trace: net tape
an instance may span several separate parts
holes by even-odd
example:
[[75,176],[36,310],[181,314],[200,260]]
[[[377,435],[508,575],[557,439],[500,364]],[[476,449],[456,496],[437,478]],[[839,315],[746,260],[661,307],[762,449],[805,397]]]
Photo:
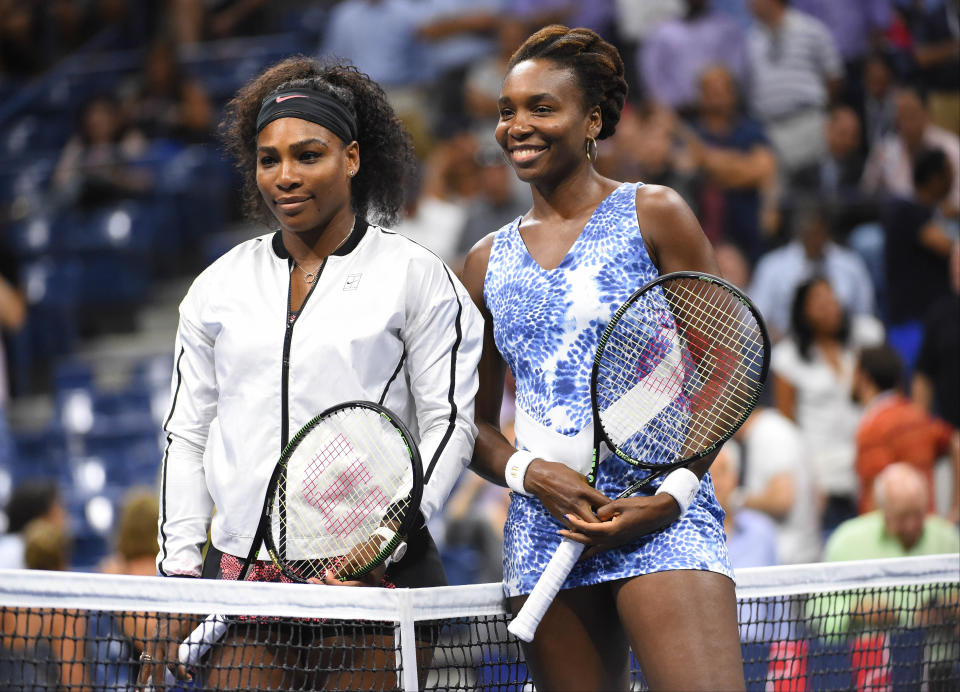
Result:
[[[257,688],[269,675],[249,677],[258,664],[243,657],[257,654],[254,643],[271,645],[292,653],[273,669],[283,680],[259,688],[285,689],[532,690],[518,642],[505,631],[509,620],[500,583],[412,590],[365,589],[67,573],[0,570],[0,612],[3,622],[0,656],[0,684],[5,689],[132,690],[137,671],[138,646],[156,613],[182,613],[193,625],[209,612],[248,616],[231,631],[241,634],[228,646],[221,643],[217,671],[199,666],[196,681],[179,689]],[[745,670],[750,690],[867,689],[959,689],[960,681],[960,556],[954,555],[740,570],[737,589]],[[633,688],[643,689],[642,674],[633,660]],[[227,685],[225,671],[249,675]],[[310,674],[296,674],[299,666]]]

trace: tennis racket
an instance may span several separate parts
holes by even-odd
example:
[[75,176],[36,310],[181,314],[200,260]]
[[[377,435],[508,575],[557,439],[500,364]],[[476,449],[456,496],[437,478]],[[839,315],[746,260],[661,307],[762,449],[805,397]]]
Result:
[[[406,547],[405,539],[418,518],[423,486],[423,472],[418,448],[403,422],[389,410],[373,402],[351,401],[325,410],[302,427],[285,447],[268,483],[259,525],[247,563],[253,562],[261,545],[265,545],[273,563],[294,582],[322,581],[328,570],[342,581],[359,578],[390,559],[401,560]],[[208,616],[183,642],[178,651],[180,663],[195,664],[226,632],[230,618],[216,614]]]
[[[663,474],[709,455],[736,431],[755,407],[769,368],[769,338],[760,313],[741,291],[718,277],[698,272],[679,272],[662,275],[641,287],[615,312],[599,340],[591,375],[590,390],[594,427],[592,466],[585,480],[595,486],[602,442],[615,456],[652,473],[623,490],[617,499],[632,495]],[[564,538],[522,608],[507,629],[523,641],[531,641],[539,623],[585,548],[583,544]]]
[[285,448],[268,485],[261,518],[263,541],[273,562],[294,582],[322,579],[329,570],[342,581],[363,576],[395,554],[418,516],[423,487],[422,467],[417,447],[403,423],[392,412],[372,402],[352,401],[328,409],[303,426]]

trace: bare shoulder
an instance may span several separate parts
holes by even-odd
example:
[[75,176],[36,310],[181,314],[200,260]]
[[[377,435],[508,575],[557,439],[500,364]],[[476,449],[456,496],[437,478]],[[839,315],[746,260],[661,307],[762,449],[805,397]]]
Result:
[[662,217],[667,219],[673,215],[691,214],[689,207],[680,194],[670,187],[652,184],[645,184],[638,187],[636,193],[636,203],[638,215],[655,219]]
[[691,270],[718,273],[710,242],[706,238],[694,213],[680,194],[670,187],[658,185],[644,185],[637,188],[636,203],[638,224],[651,257],[661,273],[685,270]]

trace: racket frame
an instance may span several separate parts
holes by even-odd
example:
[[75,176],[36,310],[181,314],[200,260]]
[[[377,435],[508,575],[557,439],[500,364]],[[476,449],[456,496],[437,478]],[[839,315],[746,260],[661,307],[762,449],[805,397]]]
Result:
[[[631,295],[614,313],[600,337],[591,372],[590,387],[590,399],[594,425],[598,428],[598,437],[614,455],[635,466],[656,471],[652,475],[628,488],[620,497],[631,494],[656,478],[674,469],[689,465],[715,451],[736,432],[756,406],[768,374],[771,348],[769,336],[765,323],[760,312],[748,297],[739,289],[723,279],[705,272],[679,271],[661,275],[646,283]],[[717,285],[734,297],[752,313],[763,340],[763,356],[757,381],[759,385],[753,393],[751,400],[747,402],[740,417],[725,435],[694,455],[673,462],[658,464],[645,461],[628,455],[612,442],[603,426],[598,407],[597,382],[600,365],[607,343],[620,320],[630,307],[648,292],[660,285],[679,279],[698,280]],[[591,486],[595,486],[600,459],[599,445],[595,445],[591,468],[585,479]]]
[[294,571],[281,556],[274,537],[272,528],[273,500],[278,491],[281,478],[285,472],[290,458],[308,433],[328,417],[343,409],[362,408],[376,412],[390,424],[401,438],[409,455],[413,476],[410,499],[395,535],[380,550],[377,555],[360,569],[338,577],[342,581],[359,578],[369,573],[394,553],[414,527],[419,511],[423,489],[423,473],[420,452],[407,427],[397,415],[382,405],[362,400],[355,400],[340,403],[321,412],[301,427],[286,445],[272,473],[268,484],[260,519],[263,530],[263,543],[273,563],[289,578],[303,584],[305,579]]

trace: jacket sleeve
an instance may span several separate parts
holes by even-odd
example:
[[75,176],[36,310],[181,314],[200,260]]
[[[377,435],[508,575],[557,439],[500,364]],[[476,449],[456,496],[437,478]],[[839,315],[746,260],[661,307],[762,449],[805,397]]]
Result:
[[197,307],[196,283],[180,306],[180,319],[176,338],[170,409],[164,423],[165,448],[162,461],[157,568],[161,576],[201,576],[201,550],[206,541],[214,504],[206,484],[203,461],[210,426],[216,414],[217,390],[214,363],[214,336],[202,328]]
[[482,318],[460,282],[438,259],[428,265],[425,272],[411,272],[407,290],[407,316],[404,340],[407,357],[406,367],[416,408],[425,485],[421,507],[426,522],[441,508],[461,473],[470,460],[477,431],[474,421],[474,399],[478,386],[477,370],[482,344]]

